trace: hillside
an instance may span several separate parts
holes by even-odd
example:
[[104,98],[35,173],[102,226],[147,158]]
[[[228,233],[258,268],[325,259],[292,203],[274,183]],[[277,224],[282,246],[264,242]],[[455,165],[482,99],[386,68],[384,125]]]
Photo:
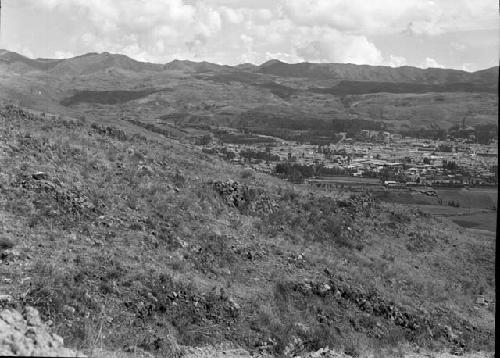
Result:
[[491,68],[473,73],[469,73],[465,71],[457,70],[433,68],[424,69],[408,66],[397,67],[360,65],[333,63],[304,63],[290,64],[282,62],[278,60],[271,60],[258,67],[258,72],[284,77],[293,77],[323,79],[337,79],[355,81],[389,82],[400,83],[437,84],[460,83],[470,82],[475,83],[486,83],[491,84],[497,81],[491,78],[498,75],[498,67]]
[[34,306],[69,347],[83,351],[148,352],[158,356],[179,356],[185,347],[224,346],[272,356],[295,356],[329,347],[351,356],[374,354],[389,356],[414,351],[495,352],[495,235],[460,228],[448,220],[434,218],[418,210],[399,205],[376,202],[370,195],[343,191],[324,192],[302,187],[222,162],[218,157],[207,155],[183,139],[173,139],[141,121],[134,122],[112,115],[74,118],[62,113],[47,115],[10,105],[0,108],[0,256],[0,294],[12,295],[12,300],[1,301],[2,307],[18,308]]
[[[333,119],[381,122],[388,130],[399,131],[411,129],[449,129],[467,117],[467,125],[497,125],[498,99],[498,67],[470,73],[463,71],[440,69],[420,69],[407,66],[395,68],[379,66],[363,66],[348,64],[316,64],[310,63],[288,64],[275,60],[267,62],[259,66],[247,64],[235,66],[225,66],[208,63],[176,60],[166,64],[155,64],[139,62],[122,55],[103,53],[92,53],[64,60],[30,59],[4,50],[0,55],[0,99],[31,108],[76,116],[84,114],[88,116],[112,115],[119,116],[124,112],[129,116],[150,120],[186,111],[193,115],[211,119],[212,124],[240,126],[244,122],[247,127],[276,129],[275,123],[282,123],[283,113],[292,113],[291,120],[298,120],[315,129],[314,120],[329,121]],[[257,115],[262,107],[268,108],[264,117]],[[101,108],[95,104],[107,106]]]

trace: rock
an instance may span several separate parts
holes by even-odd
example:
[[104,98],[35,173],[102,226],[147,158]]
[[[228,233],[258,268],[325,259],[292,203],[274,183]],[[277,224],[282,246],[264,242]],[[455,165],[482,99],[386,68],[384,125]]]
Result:
[[240,305],[231,297],[228,298],[228,303],[230,304],[232,309],[237,310],[237,311],[241,309]]
[[11,295],[0,295],[0,303],[10,303],[14,300],[13,299]]
[[293,337],[293,338],[289,344],[285,347],[283,351],[283,355],[286,357],[293,357],[299,352],[303,349],[304,344],[301,338],[297,337]]
[[325,283],[324,283],[320,286],[319,290],[320,294],[325,294],[331,290],[331,286],[329,284]]
[[24,313],[24,317],[26,320],[28,326],[38,326],[42,325],[42,324],[38,311],[32,307],[28,306],[25,309]]
[[15,245],[13,241],[5,237],[0,237],[0,251],[3,250],[5,250],[12,249]]
[[481,305],[488,305],[487,301],[483,295],[478,295],[476,299],[476,304]]
[[295,329],[301,334],[308,334],[310,332],[310,328],[304,324],[300,322],[296,322],[294,325]]
[[456,340],[458,337],[458,335],[453,332],[453,330],[450,326],[446,326],[444,327],[446,334],[450,340]]
[[19,322],[23,320],[23,319],[22,315],[18,312],[13,310],[3,310],[0,314],[0,320],[2,320],[6,323],[10,325],[14,325]]
[[73,314],[75,313],[75,309],[72,307],[68,305],[64,305],[62,308],[62,311],[67,314]]
[[226,301],[229,297],[224,288],[222,286],[220,289],[220,299]]
[[37,172],[32,174],[32,178],[36,180],[48,180],[48,174],[44,172]]
[[83,354],[63,347],[63,337],[50,333],[47,328],[40,319],[38,311],[31,307],[26,307],[24,311],[24,317],[17,310],[2,310],[0,313],[0,355],[44,356],[65,357],[69,356],[76,357],[85,357]]

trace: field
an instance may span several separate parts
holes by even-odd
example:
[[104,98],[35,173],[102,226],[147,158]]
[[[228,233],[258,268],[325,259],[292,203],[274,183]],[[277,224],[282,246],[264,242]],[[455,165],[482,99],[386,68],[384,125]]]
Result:
[[478,208],[496,210],[497,204],[498,190],[496,189],[471,188],[473,189],[437,189],[438,196],[445,204],[452,201],[459,204],[461,208]]
[[481,213],[483,214],[478,214],[454,216],[447,217],[451,220],[462,227],[478,229],[483,230],[487,230],[492,232],[496,232],[497,222],[497,213]]
[[[387,202],[409,205],[418,208],[422,211],[438,217],[444,217],[465,228],[471,228],[491,231],[496,232],[496,221],[497,189],[472,188],[474,189],[437,189],[437,197],[433,197],[412,192],[394,191],[379,193],[378,197]],[[448,203],[458,203],[459,207],[449,206]]]

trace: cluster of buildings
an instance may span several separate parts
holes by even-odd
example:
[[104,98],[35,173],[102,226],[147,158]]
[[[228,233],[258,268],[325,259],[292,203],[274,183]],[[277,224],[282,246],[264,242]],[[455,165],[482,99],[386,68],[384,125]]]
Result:
[[[497,174],[491,169],[498,165],[498,142],[495,141],[489,145],[473,144],[467,143],[463,140],[440,141],[405,138],[391,133],[365,130],[359,133],[363,136],[375,135],[390,139],[390,143],[382,141],[374,142],[351,140],[344,140],[336,144],[321,146],[278,140],[274,143],[240,144],[211,144],[204,149],[227,159],[258,171],[272,173],[277,162],[286,162],[306,166],[321,166],[339,174],[362,178],[376,178],[387,185],[430,186],[493,185],[497,185]],[[268,154],[255,159],[241,156],[240,152],[251,151]]]

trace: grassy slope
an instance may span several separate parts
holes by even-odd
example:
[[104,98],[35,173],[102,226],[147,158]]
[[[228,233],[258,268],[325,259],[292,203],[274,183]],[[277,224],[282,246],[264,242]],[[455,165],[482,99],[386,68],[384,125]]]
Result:
[[[270,351],[281,354],[294,337],[301,337],[306,351],[328,345],[352,351],[392,346],[409,342],[434,349],[462,344],[468,349],[494,350],[494,303],[486,307],[474,304],[479,293],[495,302],[494,254],[495,240],[491,236],[465,230],[398,205],[378,204],[363,196],[350,197],[350,193],[325,193],[293,187],[274,178],[246,172],[208,156],[190,146],[150,132],[124,121],[104,123],[123,130],[105,133],[85,120],[27,118],[5,109],[0,116],[0,185],[1,235],[13,240],[20,255],[4,254],[1,273],[0,291],[11,294],[23,304],[34,304],[71,345],[86,349],[98,347],[117,350],[137,346],[160,355],[174,350],[175,344],[194,345],[228,342],[251,349],[265,341],[274,342]],[[267,200],[276,204],[275,210],[241,210],[227,205],[207,182],[228,177],[262,190]],[[426,317],[425,328],[404,328],[386,314],[369,308],[357,298],[361,297],[387,311],[392,304],[409,317]],[[325,283],[339,290],[341,296],[315,288]],[[33,180],[30,175],[40,170],[47,173],[48,181]]]

